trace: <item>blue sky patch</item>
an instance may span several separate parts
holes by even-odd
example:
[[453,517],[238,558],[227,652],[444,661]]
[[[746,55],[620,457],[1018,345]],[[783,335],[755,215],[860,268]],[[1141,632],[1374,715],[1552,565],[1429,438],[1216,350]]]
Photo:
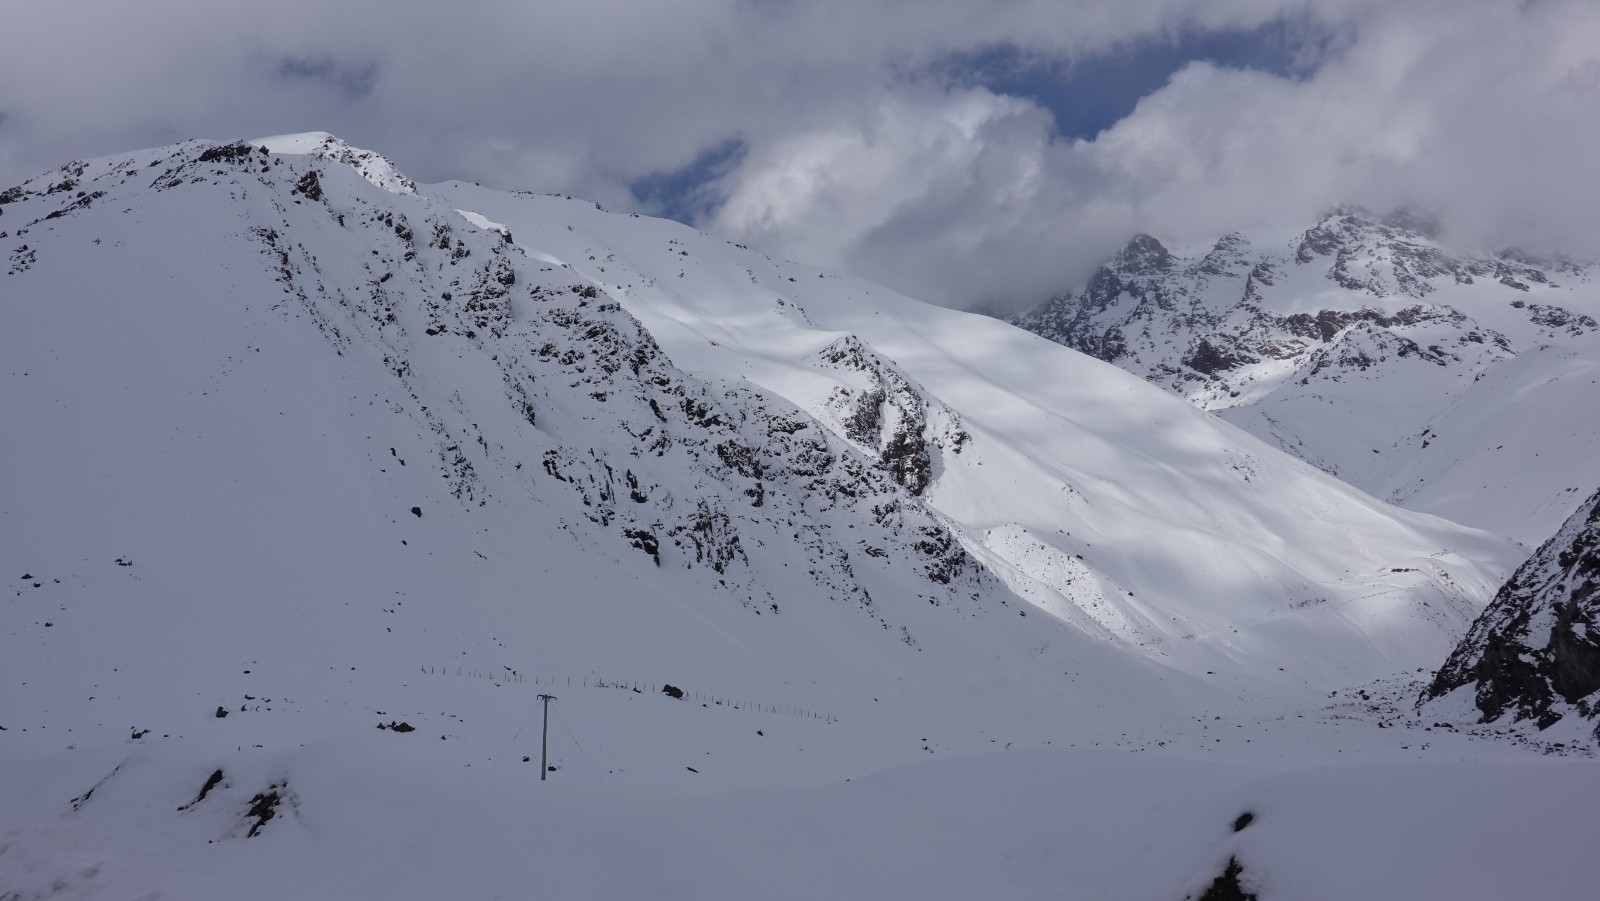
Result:
[[1307,77],[1332,46],[1335,37],[1326,30],[1298,21],[1280,20],[1252,30],[1180,34],[1169,40],[1151,39],[1071,62],[1029,55],[1012,46],[998,47],[952,59],[938,68],[952,86],[982,86],[996,93],[1026,98],[1051,111],[1055,118],[1058,134],[1070,138],[1091,138],[1131,113],[1140,99],[1164,86],[1173,74],[1191,62],[1202,60],[1224,67],[1259,70],[1294,79]]
[[738,166],[748,149],[744,141],[737,138],[730,138],[700,153],[688,164],[678,169],[654,172],[633,182],[630,186],[634,199],[651,214],[690,224],[711,211],[720,200],[707,189],[710,183]]

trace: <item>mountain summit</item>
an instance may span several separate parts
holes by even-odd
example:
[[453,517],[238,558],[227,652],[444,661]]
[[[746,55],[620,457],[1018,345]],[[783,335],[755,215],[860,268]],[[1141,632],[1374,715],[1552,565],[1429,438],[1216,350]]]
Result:
[[1117,365],[1390,502],[1536,543],[1553,531],[1582,487],[1600,482],[1600,462],[1589,450],[1600,437],[1600,324],[1600,296],[1589,263],[1541,259],[1511,250],[1480,256],[1458,254],[1439,242],[1435,225],[1414,212],[1380,217],[1355,208],[1341,208],[1287,239],[1229,233],[1211,245],[1172,252],[1148,235],[1137,235],[1078,291],[1063,294],[1011,320],[1027,330]]

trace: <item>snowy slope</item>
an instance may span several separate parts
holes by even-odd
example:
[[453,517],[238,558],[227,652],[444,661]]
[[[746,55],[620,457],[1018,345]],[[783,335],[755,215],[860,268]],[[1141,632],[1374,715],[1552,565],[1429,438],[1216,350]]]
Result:
[[1487,257],[1455,256],[1412,217],[1384,219],[1346,208],[1293,237],[1227,235],[1212,246],[1171,251],[1149,236],[1139,236],[1081,291],[1060,296],[1015,320],[1028,329],[1111,362],[1166,388],[1385,500],[1537,544],[1557,526],[1572,502],[1571,492],[1600,480],[1600,463],[1589,450],[1600,437],[1600,394],[1592,390],[1600,364],[1600,297],[1586,264],[1532,259],[1510,251]]
[[[1160,672],[1046,617],[1018,617],[1019,603],[890,475],[790,407],[741,385],[709,383],[678,370],[629,316],[570,271],[540,262],[436,200],[390,190],[324,158],[195,144],[89,163],[77,176],[90,202],[50,219],[77,191],[42,192],[6,206],[8,251],[26,246],[31,264],[7,278],[6,298],[25,324],[7,334],[5,568],[18,584],[5,616],[0,680],[9,686],[2,727],[49,746],[125,739],[135,731],[244,745],[292,743],[402,719],[486,761],[527,715],[529,698],[508,707],[469,675],[654,686],[671,681],[712,704],[698,715],[621,692],[584,705],[614,719],[629,701],[649,712],[615,726],[622,737],[656,717],[675,717],[663,740],[693,744],[697,760],[717,730],[736,730],[743,751],[717,775],[724,785],[771,778],[773,754],[794,756],[790,778],[815,778],[881,754],[884,765],[925,744],[920,735],[876,739],[826,730],[824,716],[893,691],[928,704],[964,690],[1022,729],[1039,690],[1070,706],[1062,687],[1029,685],[1079,667],[1139,685]],[[818,736],[778,752],[762,747],[747,716],[713,717],[732,703],[778,709]],[[613,766],[644,782],[689,780],[682,758],[617,742]],[[424,666],[467,682],[416,684]],[[990,743],[965,727],[961,741]]]
[[[929,307],[872,284],[766,258],[671,223],[610,214],[580,201],[412,183],[379,156],[316,133],[233,145],[196,142],[70,165],[0,194],[3,412],[0,571],[10,582],[0,625],[0,891],[170,897],[270,894],[436,896],[456,877],[488,896],[537,865],[589,893],[749,894],[745,869],[711,882],[653,876],[678,847],[702,855],[736,830],[709,828],[606,880],[602,853],[509,854],[504,819],[529,805],[538,693],[552,693],[551,761],[577,836],[613,835],[619,823],[744,822],[774,808],[797,855],[833,853],[817,825],[926,795],[948,776],[1008,798],[1025,782],[1003,753],[927,770],[919,761],[1023,748],[1122,748],[1174,767],[1044,756],[1027,773],[1061,767],[1115,787],[1191,780],[1184,758],[1225,756],[1250,768],[1221,799],[1178,801],[1187,825],[1248,802],[1263,773],[1354,757],[1424,764],[1434,755],[1521,756],[1471,735],[1418,738],[1426,724],[1350,692],[1440,660],[1519,556],[1507,541],[1383,504],[1120,370],[992,320]],[[1225,862],[1210,826],[1173,832],[1184,853],[1148,877],[1162,891],[1195,891]],[[1091,871],[1113,898],[1123,876],[1088,858],[1080,870],[1026,867],[1017,895],[1042,894],[1059,876]],[[839,781],[913,764],[899,787],[857,793]],[[860,863],[793,893],[838,896],[838,884],[873,885]],[[458,841],[492,849],[474,869],[462,844],[433,845],[422,823],[444,821]],[[797,787],[834,782],[835,798],[815,807]],[[370,869],[400,843],[411,854],[381,878]],[[760,790],[734,799],[678,799],[733,787]],[[215,798],[195,800],[215,770]]]
[[[72,166],[23,186],[7,209],[8,293],[24,326],[7,334],[13,486],[7,492],[8,564],[31,577],[7,611],[14,680],[90,655],[96,666],[54,675],[90,696],[113,669],[135,694],[160,691],[162,716],[178,716],[168,655],[198,655],[235,685],[189,689],[191,711],[233,706],[281,647],[295,647],[299,676],[344,670],[350,706],[372,689],[352,655],[375,635],[388,673],[462,662],[472,669],[691,682],[727,694],[759,664],[771,702],[801,707],[818,648],[830,648],[832,690],[907,680],[943,703],[951,680],[1093,707],[1077,678],[1124,686],[1167,681],[1168,703],[1213,691],[1211,672],[1258,691],[1277,683],[1317,690],[1410,669],[1443,655],[1514,558],[1491,538],[1386,507],[1107,366],[988,319],[931,308],[867,283],[770,260],[671,223],[607,214],[586,203],[448,185],[416,193],[386,165],[318,136],[271,139],[293,153],[199,143]],[[37,681],[11,702],[34,728],[86,728]],[[145,623],[203,623],[197,648],[180,634],[147,635],[169,651],[116,647]]]
[[[1239,664],[1260,675],[1285,664],[1353,673],[1373,651],[1392,662],[1426,646],[1463,610],[1457,598],[1483,591],[1476,566],[1505,559],[1492,541],[1389,508],[1148,387],[1119,371],[982,316],[929,307],[868,282],[771,260],[667,222],[636,220],[562,198],[511,196],[456,183],[438,188],[453,203],[506,224],[517,242],[594,280],[646,325],[679,365],[726,379],[749,380],[783,396],[866,449],[894,460],[904,444],[926,448],[929,506],[947,519],[973,555],[989,564],[1016,592],[1071,624],[1198,670]],[[855,426],[863,419],[884,423],[862,435]]]
[[[40,760],[0,755],[0,864],[21,897],[209,899],[496,898],[1097,899],[1198,898],[1235,860],[1241,887],[1263,899],[1583,899],[1593,886],[1588,860],[1600,815],[1592,800],[1600,782],[1594,761],[1368,761],[1284,771],[1144,754],[1072,751],[1013,751],[926,763],[823,787],[763,789],[684,799],[647,798],[573,783],[540,783],[456,768],[352,739],[278,753],[231,753],[210,761],[141,749],[128,756],[98,751]],[[260,818],[243,816],[253,792],[282,785],[280,812],[247,837]],[[214,766],[225,776],[203,801],[195,795]],[[62,814],[66,800],[99,783],[80,810]]]

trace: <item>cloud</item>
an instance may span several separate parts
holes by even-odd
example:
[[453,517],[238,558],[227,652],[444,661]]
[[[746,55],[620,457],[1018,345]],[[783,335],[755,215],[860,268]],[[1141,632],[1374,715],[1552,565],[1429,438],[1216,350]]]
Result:
[[1090,139],[1065,139],[1043,122],[1040,104],[972,89],[941,92],[899,90],[872,113],[753,147],[743,167],[723,180],[727,201],[708,222],[713,229],[874,277],[929,299],[961,305],[1025,302],[1074,284],[1136,229],[1178,244],[1199,244],[1235,229],[1284,240],[1330,206],[1349,201],[1381,209],[1412,205],[1440,217],[1446,239],[1472,251],[1515,245],[1592,256],[1600,245],[1600,175],[1589,161],[1600,139],[1600,11],[1588,3],[1452,4],[1423,2],[1365,9],[1346,38],[1325,46],[1314,71],[1273,71],[1193,62],[1182,68],[1117,123]]
[[1600,242],[1595,173],[1586,160],[1600,133],[1600,10],[1582,0],[1154,0],[1116,4],[1079,0],[674,0],[606,0],[577,4],[497,0],[234,4],[179,0],[87,5],[80,1],[35,5],[0,32],[0,181],[7,184],[67,160],[197,136],[226,138],[322,128],[387,154],[419,180],[461,179],[592,197],[612,207],[667,212],[782,255],[859,272],[944,304],[1026,299],[1071,285],[1136,229],[1177,242],[1205,241],[1228,229],[1289,229],[1338,201],[1432,209],[1455,241],[1591,252]]
[[375,63],[353,63],[342,61],[326,56],[316,57],[286,57],[279,61],[275,69],[277,75],[286,80],[300,80],[321,83],[335,90],[349,100],[359,100],[371,94],[376,84],[377,67]]
[[1259,227],[1344,200],[1381,208],[1408,203],[1436,213],[1453,239],[1487,246],[1522,239],[1593,247],[1600,234],[1600,220],[1590,202],[1600,184],[1587,150],[1600,136],[1600,9],[1584,3],[1480,4],[1408,3],[1374,13],[1355,42],[1303,82],[1194,63],[1093,144],[1080,148],[1118,193],[1139,208],[1139,219],[1189,238],[1220,221]]
[[1060,289],[1063,279],[1076,276],[1067,258],[1100,259],[1125,238],[1132,221],[1110,222],[1098,215],[1092,229],[1072,214],[1079,189],[1063,166],[1074,162],[1055,139],[1049,113],[1032,103],[978,89],[949,93],[931,88],[898,92],[852,117],[752,148],[742,165],[719,184],[726,198],[707,223],[710,229],[764,246],[784,248],[797,257],[870,275],[913,294],[950,303],[1005,300],[1015,295]]

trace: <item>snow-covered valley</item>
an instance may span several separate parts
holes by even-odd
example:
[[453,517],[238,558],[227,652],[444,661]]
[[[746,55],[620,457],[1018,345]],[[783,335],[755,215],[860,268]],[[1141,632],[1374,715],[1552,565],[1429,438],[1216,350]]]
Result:
[[[1260,898],[1584,896],[1582,842],[1600,826],[1600,773],[1585,755],[1593,737],[1414,709],[1419,693],[1525,553],[1520,531],[1486,531],[1383,502],[1137,376],[991,318],[929,306],[863,280],[778,260],[667,221],[609,213],[586,201],[412,182],[379,155],[312,133],[223,145],[200,141],[69,165],[0,194],[3,413],[0,570],[11,586],[0,616],[0,898],[71,897],[1199,897],[1233,859]],[[1523,378],[1585,397],[1586,357],[1529,350],[1481,380],[1510,411]],[[552,694],[551,771],[539,782],[539,694]],[[1577,436],[1539,478],[1581,478]],[[1450,434],[1470,434],[1485,405],[1461,402]]]

